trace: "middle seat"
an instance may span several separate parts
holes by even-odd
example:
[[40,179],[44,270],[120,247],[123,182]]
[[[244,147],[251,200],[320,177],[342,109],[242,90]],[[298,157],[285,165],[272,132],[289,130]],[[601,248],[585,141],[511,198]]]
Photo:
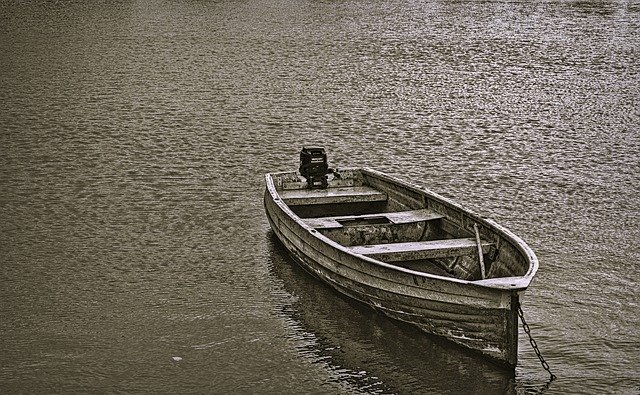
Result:
[[315,218],[304,218],[303,221],[308,225],[316,229],[338,229],[345,226],[385,224],[405,224],[439,219],[445,217],[429,209],[418,209],[416,210],[368,214],[348,216],[323,217]]

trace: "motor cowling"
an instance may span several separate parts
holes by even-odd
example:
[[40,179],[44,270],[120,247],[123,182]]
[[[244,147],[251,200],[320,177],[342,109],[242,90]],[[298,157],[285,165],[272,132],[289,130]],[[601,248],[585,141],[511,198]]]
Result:
[[307,188],[327,188],[328,184],[327,175],[329,171],[327,156],[323,147],[303,147],[300,153],[300,163],[299,172],[307,181]]

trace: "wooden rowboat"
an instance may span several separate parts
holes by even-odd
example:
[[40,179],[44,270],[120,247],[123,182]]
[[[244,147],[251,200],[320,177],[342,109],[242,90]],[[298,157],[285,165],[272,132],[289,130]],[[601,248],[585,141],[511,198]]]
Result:
[[443,337],[462,346],[476,351],[509,368],[514,368],[517,363],[519,297],[526,290],[538,268],[538,261],[532,250],[518,237],[492,220],[484,218],[433,192],[371,169],[345,169],[332,172],[322,187],[316,187],[298,172],[267,173],[264,201],[267,216],[274,233],[301,266],[340,292],[369,305],[392,318],[416,325],[427,333]]

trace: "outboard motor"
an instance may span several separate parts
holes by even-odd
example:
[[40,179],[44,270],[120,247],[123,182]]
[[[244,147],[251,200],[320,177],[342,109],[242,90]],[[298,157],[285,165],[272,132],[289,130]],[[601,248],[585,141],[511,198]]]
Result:
[[303,147],[300,153],[300,163],[299,172],[307,181],[307,189],[320,188],[322,189],[327,188],[328,184],[327,175],[329,172],[327,157],[324,148],[319,147],[307,148]]

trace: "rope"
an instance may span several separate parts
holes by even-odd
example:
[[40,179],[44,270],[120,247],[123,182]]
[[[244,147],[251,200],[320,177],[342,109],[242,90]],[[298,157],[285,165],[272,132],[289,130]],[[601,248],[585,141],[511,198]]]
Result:
[[548,364],[541,354],[536,342],[533,338],[530,332],[530,327],[526,322],[524,316],[519,300],[517,303],[517,312],[522,322],[523,329],[528,336],[529,337],[529,341],[539,360],[543,368],[549,373],[550,377],[550,381],[556,380],[557,376],[552,373]]

